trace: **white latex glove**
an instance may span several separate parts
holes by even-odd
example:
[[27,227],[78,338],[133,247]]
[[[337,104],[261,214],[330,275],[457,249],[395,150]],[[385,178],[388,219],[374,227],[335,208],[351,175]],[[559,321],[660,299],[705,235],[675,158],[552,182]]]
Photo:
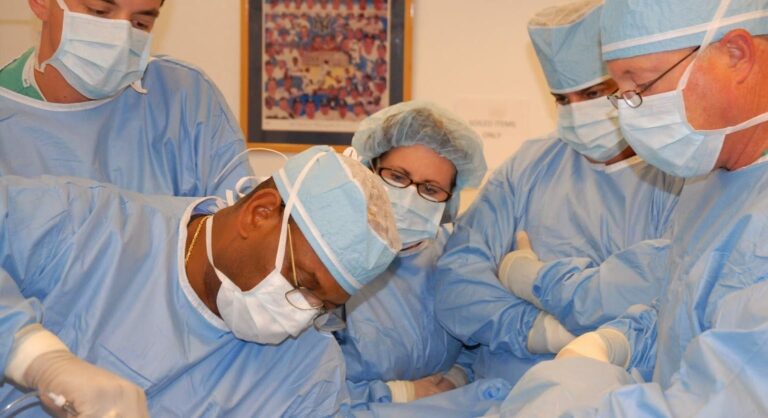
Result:
[[516,235],[517,250],[511,252],[504,256],[499,266],[498,277],[502,285],[517,296],[541,308],[540,302],[533,294],[533,286],[539,271],[543,264],[532,249],[527,233],[523,231],[519,231]]
[[528,341],[527,345],[528,351],[534,354],[557,353],[575,338],[554,316],[542,310],[536,318],[528,335]]
[[58,416],[67,417],[67,413],[51,399],[52,394],[63,398],[75,408],[81,418],[149,417],[145,395],[142,389],[129,381],[91,364],[73,355],[57,337],[37,323],[26,327],[17,333],[5,374],[9,378],[20,385],[39,390],[41,401]]
[[436,374],[424,378],[412,381],[399,380],[386,382],[391,391],[393,403],[403,403],[430,396],[450,390],[456,387],[450,380],[446,379],[440,374]]
[[579,356],[586,357],[613,364],[626,369],[629,363],[631,356],[631,351],[629,343],[625,335],[615,329],[607,328],[601,328],[595,331],[586,333],[580,336],[567,345],[557,354],[556,359],[560,359]]
[[462,387],[468,383],[468,377],[463,367],[458,365],[454,365],[451,369],[442,376],[444,380],[448,381],[452,384],[454,388]]

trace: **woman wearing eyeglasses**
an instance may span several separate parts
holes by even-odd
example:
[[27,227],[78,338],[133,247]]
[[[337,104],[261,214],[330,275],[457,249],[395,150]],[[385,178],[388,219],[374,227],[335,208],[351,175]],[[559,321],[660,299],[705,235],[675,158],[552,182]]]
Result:
[[462,366],[456,365],[463,345],[443,329],[434,316],[435,277],[430,275],[449,233],[445,225],[455,218],[459,205],[459,193],[464,187],[478,187],[487,169],[479,136],[460,120],[432,104],[421,102],[405,102],[386,108],[362,121],[352,141],[353,150],[384,182],[394,209],[403,249],[386,271],[346,303],[346,329],[335,333],[345,355],[348,382],[354,405],[372,402],[406,402],[455,388],[467,383],[468,361]]

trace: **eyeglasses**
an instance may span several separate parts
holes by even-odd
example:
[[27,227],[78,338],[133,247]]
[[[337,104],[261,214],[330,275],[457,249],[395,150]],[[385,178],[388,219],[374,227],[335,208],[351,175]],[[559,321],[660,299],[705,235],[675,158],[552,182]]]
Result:
[[418,195],[428,201],[437,203],[444,202],[451,198],[453,194],[431,183],[423,182],[415,182],[406,174],[390,168],[379,167],[376,171],[379,176],[388,184],[397,188],[405,188],[415,184]]
[[343,305],[335,310],[329,312],[325,306],[323,300],[318,297],[299,282],[296,273],[295,263],[290,226],[288,226],[288,244],[291,262],[292,274],[294,289],[286,292],[285,297],[289,304],[298,309],[303,310],[314,310],[318,312],[313,321],[313,325],[317,330],[329,332],[337,331],[346,327],[345,320],[345,311]]
[[645,84],[645,86],[639,90],[629,90],[622,92],[617,96],[618,89],[606,97],[617,110],[619,107],[619,99],[623,100],[630,108],[637,108],[642,105],[643,101],[642,93],[646,91],[666,75],[700,49],[699,45],[656,78]]

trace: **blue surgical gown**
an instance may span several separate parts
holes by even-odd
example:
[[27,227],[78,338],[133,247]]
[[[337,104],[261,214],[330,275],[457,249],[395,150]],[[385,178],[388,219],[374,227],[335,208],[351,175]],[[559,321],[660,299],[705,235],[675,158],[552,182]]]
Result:
[[[527,336],[539,311],[536,307],[510,293],[498,282],[497,268],[504,255],[515,249],[514,233],[524,230],[528,232],[534,250],[543,261],[573,258],[573,271],[581,271],[637,244],[662,237],[677,201],[683,182],[660,171],[636,157],[608,166],[592,163],[555,137],[527,141],[516,154],[495,171],[473,204],[457,223],[436,271],[438,277],[437,316],[449,332],[469,345],[481,344],[474,369],[477,377],[502,377],[513,383],[532,365],[551,356],[530,354],[527,349]],[[542,300],[576,300],[556,316],[568,327],[568,316],[578,314],[581,319],[571,330],[577,332],[596,327],[603,321],[614,318],[634,303],[648,303],[660,292],[656,285],[635,277],[631,280],[600,283],[574,288],[553,287],[550,292],[569,292],[568,298],[555,295],[540,295]],[[634,263],[639,266],[652,262],[657,254],[666,252],[666,245],[654,243]]]
[[351,396],[354,402],[390,401],[391,397],[390,391],[384,382],[392,380],[414,380],[449,370],[456,362],[463,345],[460,341],[448,334],[435,318],[434,311],[435,289],[435,277],[430,275],[438,258],[442,252],[449,231],[442,227],[437,237],[422,250],[412,254],[398,256],[385,272],[350,298],[346,305],[346,329],[335,333],[345,357]]
[[[633,323],[647,326],[626,326],[627,320],[621,319],[605,325],[622,331],[628,336],[632,349],[631,367],[655,358],[653,378],[650,383],[625,385],[610,392],[590,407],[564,412],[572,406],[570,402],[552,403],[543,396],[531,396],[524,399],[508,399],[505,405],[524,403],[547,405],[547,416],[645,416],[662,417],[685,416],[718,417],[722,416],[747,417],[768,416],[768,401],[765,395],[768,383],[768,285],[768,161],[759,162],[736,171],[718,170],[705,177],[687,182],[671,225],[672,239],[669,262],[669,282],[658,303],[658,320],[652,315],[632,314]],[[583,368],[578,378],[568,372],[555,382],[550,382],[549,388],[558,390],[589,386],[596,391],[600,391],[586,375],[600,373],[599,368]],[[657,335],[657,338],[637,338],[642,334]],[[514,409],[507,409],[506,416],[516,416]],[[539,373],[538,366],[528,374]],[[569,366],[560,363],[561,371]],[[648,332],[653,326],[656,332]]]
[[237,180],[252,173],[247,155],[238,155],[246,149],[242,134],[236,120],[221,94],[210,80],[198,69],[169,58],[157,58],[150,61],[142,82],[148,93],[143,95],[129,87],[113,98],[74,104],[58,104],[35,100],[0,87],[0,175],[36,176],[45,174],[82,177],[115,184],[125,189],[146,193],[182,196],[223,196],[226,188],[233,188]]
[[[150,415],[160,417],[235,417],[270,416],[312,417],[333,415],[347,398],[343,357],[332,335],[310,330],[275,347],[237,340],[218,317],[212,314],[190,288],[183,264],[188,222],[193,211],[207,213],[215,210],[215,200],[143,195],[84,179],[52,177],[29,179],[5,175],[0,178],[0,311],[5,337],[40,317],[44,326],[59,336],[75,355],[134,382],[146,391]],[[0,387],[0,407],[22,394],[7,382]],[[38,406],[21,413],[20,417],[45,415]],[[2,346],[3,366],[8,361],[8,342]]]

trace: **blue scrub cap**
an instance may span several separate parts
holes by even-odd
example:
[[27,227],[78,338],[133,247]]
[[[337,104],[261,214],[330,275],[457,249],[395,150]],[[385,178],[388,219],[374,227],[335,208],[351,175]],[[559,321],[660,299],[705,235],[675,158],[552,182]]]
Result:
[[352,139],[352,145],[363,163],[370,165],[373,159],[396,147],[416,145],[425,145],[453,163],[457,171],[456,182],[452,197],[447,204],[448,212],[448,220],[453,220],[459,207],[459,192],[466,187],[475,187],[479,186],[487,170],[481,139],[477,133],[458,117],[432,103],[420,101],[409,101],[390,106],[364,119],[360,124]]
[[528,23],[528,32],[551,91],[558,94],[574,92],[593,86],[609,78],[600,50],[600,20],[602,0],[582,0],[544,9],[537,13]]
[[[378,177],[358,162],[350,158],[338,154],[328,146],[317,146],[308,149],[287,160],[285,166],[272,175],[282,199],[287,201],[299,174],[307,164],[312,164],[299,188],[291,215],[317,255],[342,288],[351,295],[384,271],[402,247],[387,193]],[[322,153],[316,160],[312,158]]]
[[[603,13],[602,26],[603,54],[604,60],[613,60],[701,45],[710,26],[714,25],[713,35],[709,42],[719,41],[730,30],[742,28],[754,35],[768,35],[768,0],[606,0]],[[718,19],[718,12],[722,12],[722,17]]]

